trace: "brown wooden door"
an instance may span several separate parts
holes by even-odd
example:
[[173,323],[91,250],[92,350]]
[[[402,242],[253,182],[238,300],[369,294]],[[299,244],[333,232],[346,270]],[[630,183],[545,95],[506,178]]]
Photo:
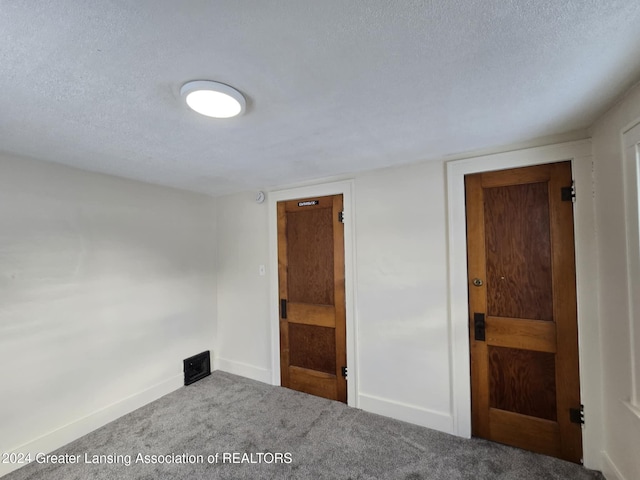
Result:
[[346,332],[345,309],[344,254],[344,226],[339,217],[343,207],[343,196],[341,195],[278,202],[278,250],[279,270],[281,383],[284,387],[343,402],[347,402],[347,387],[342,367],[346,367]]
[[465,176],[467,223],[472,405],[472,433],[476,436],[579,463],[582,457],[581,426],[570,421],[570,409],[580,408],[573,216],[573,203],[562,199],[561,190],[572,183],[570,161],[551,164]]

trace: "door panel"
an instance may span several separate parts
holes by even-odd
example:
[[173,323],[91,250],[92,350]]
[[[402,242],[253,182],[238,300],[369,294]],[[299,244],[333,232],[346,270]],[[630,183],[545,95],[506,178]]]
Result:
[[288,301],[292,303],[327,305],[334,305],[333,232],[333,223],[332,208],[312,209],[308,206],[297,207],[298,202],[294,202],[298,210],[286,211],[287,249],[288,267],[287,271],[288,281]]
[[344,227],[337,217],[343,206],[342,195],[278,202],[278,238],[280,311],[281,386],[324,397],[346,402],[346,380],[342,375],[342,367],[346,365],[346,318],[344,284]]
[[517,348],[512,348],[489,346],[489,371],[490,407],[550,420],[557,420],[556,409],[555,356],[551,353],[534,351]]
[[477,436],[580,463],[582,453],[581,426],[570,422],[569,409],[580,407],[579,387],[574,243],[572,202],[561,201],[561,188],[571,185],[570,161],[552,164],[465,176],[466,190],[472,400],[472,432]]
[[551,254],[549,232],[548,189],[546,183],[534,183],[530,184],[502,186],[484,189],[484,213],[486,244],[487,284],[487,314],[498,317],[504,317],[549,320],[553,319],[552,304]]
[[336,373],[335,342],[335,333],[333,328],[311,325],[289,323],[289,364],[291,365],[332,374]]

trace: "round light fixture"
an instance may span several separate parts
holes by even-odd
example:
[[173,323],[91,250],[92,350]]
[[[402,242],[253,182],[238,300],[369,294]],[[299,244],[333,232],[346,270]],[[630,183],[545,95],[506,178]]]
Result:
[[227,85],[212,81],[191,81],[184,84],[181,88],[180,93],[190,108],[203,115],[216,118],[230,118],[239,115],[244,112],[246,105],[246,101],[243,95],[235,89]]

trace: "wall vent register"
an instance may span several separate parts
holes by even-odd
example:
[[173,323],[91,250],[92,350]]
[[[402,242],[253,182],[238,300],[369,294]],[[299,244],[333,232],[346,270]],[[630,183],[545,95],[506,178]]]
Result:
[[184,386],[189,385],[211,374],[210,361],[210,351],[206,351],[188,358],[183,361],[184,369]]

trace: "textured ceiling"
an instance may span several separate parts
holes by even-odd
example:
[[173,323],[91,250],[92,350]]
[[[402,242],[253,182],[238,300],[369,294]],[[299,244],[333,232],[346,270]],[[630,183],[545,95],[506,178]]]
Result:
[[[216,195],[430,159],[584,129],[640,77],[640,3],[636,0],[443,0],[437,1],[341,0],[241,1],[93,0],[0,0],[0,150],[134,179]],[[195,79],[210,79],[233,85],[247,96],[249,106],[246,115],[230,120],[209,119],[188,110],[178,95],[181,84]]]

